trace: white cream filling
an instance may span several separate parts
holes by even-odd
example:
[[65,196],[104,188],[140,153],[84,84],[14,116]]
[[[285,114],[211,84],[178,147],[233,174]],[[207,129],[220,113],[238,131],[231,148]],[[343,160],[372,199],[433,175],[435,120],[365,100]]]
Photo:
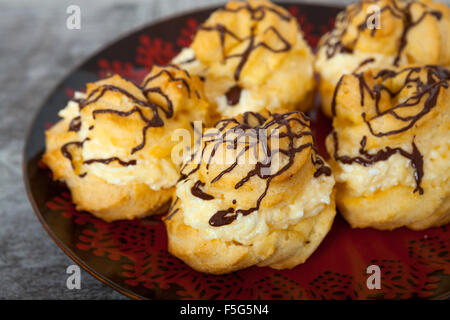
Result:
[[[146,160],[138,159],[136,165],[130,166],[112,166],[113,162],[111,164],[107,165],[100,163],[94,163],[83,166],[89,174],[93,174],[112,184],[119,185],[124,185],[132,183],[140,183],[148,185],[151,189],[156,191],[172,187],[175,185],[179,177],[178,171],[171,161],[166,159],[159,159],[149,156]],[[83,159],[91,159],[95,157],[89,156],[89,152],[83,152]]]
[[[241,214],[230,224],[218,227],[214,227],[209,224],[210,219],[218,210],[226,210],[232,205],[221,198],[216,198],[212,200],[203,200],[192,195],[191,188],[196,181],[195,175],[187,181],[178,184],[176,193],[179,198],[184,217],[184,223],[189,226],[198,229],[202,231],[202,235],[207,239],[215,239],[219,238],[226,241],[235,241],[245,244],[250,244],[256,237],[269,234],[272,229],[286,229],[298,223],[304,218],[310,217],[316,215],[332,202],[330,198],[334,185],[334,181],[333,177],[322,176],[318,178],[313,178],[306,188],[299,190],[291,190],[299,193],[292,204],[281,202],[270,208],[262,208],[245,216]],[[239,199],[237,199],[237,209],[239,209]],[[260,195],[255,195],[255,204],[257,199]]]
[[378,191],[385,190],[400,185],[409,186],[415,188],[416,184],[414,177],[415,170],[411,166],[411,161],[408,159],[398,154],[395,154],[385,161],[378,162],[368,167],[355,163],[350,165],[348,164],[339,163],[339,168],[338,172],[335,172],[335,178],[337,183],[345,183],[355,196],[366,196]]
[[[184,69],[190,73],[199,76],[204,74],[205,72],[206,66],[204,65],[197,59],[195,57],[195,53],[193,49],[189,47],[190,48],[183,48],[179,54],[174,58],[173,58],[171,63],[179,65]],[[192,62],[191,60],[194,58],[195,58]]]
[[225,95],[222,95],[215,98],[215,103],[216,101],[218,111],[225,117],[233,117],[239,114],[246,112],[257,112],[261,110],[266,107],[268,109],[277,108],[280,106],[280,102],[276,96],[272,96],[270,101],[266,101],[253,96],[251,91],[245,89],[241,91],[239,103],[235,105],[228,105],[227,99]]
[[[358,72],[374,68],[385,68],[393,65],[395,57],[378,53],[369,53],[356,50],[351,54],[347,54],[339,53],[328,59],[326,53],[325,46],[319,50],[315,64],[315,68],[320,74],[323,79],[331,83],[336,84],[342,75],[351,73],[358,69]],[[374,61],[366,64],[362,67],[358,68],[362,62],[372,57]]]

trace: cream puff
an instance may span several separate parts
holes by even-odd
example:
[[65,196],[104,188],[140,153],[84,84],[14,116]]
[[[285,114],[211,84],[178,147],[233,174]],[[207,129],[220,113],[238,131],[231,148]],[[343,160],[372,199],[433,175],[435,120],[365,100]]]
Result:
[[450,70],[440,66],[409,66],[411,67],[370,70],[363,73],[344,75],[338,83],[332,102],[333,122],[333,130],[326,140],[327,149],[331,157],[330,161],[336,181],[336,200],[338,209],[351,226],[361,228],[370,227],[389,230],[404,226],[415,230],[444,225],[450,221]]
[[161,207],[170,202],[175,185],[179,177],[180,163],[173,162],[172,149],[178,142],[171,137],[176,129],[192,130],[191,121],[206,119],[209,104],[203,99],[203,84],[199,79],[176,66],[153,67],[140,88],[117,75],[87,85],[86,94],[79,94],[58,114],[63,118],[46,132],[46,151],[42,159],[53,172],[54,179],[64,181],[70,190],[77,209],[88,211],[106,221],[137,218],[156,213]]
[[249,0],[247,1],[231,1],[223,8],[216,10],[198,29],[191,46],[180,53],[173,62],[179,64],[190,72],[198,75],[204,80],[207,100],[216,108],[217,117],[233,117],[246,111],[259,112],[265,109],[274,112],[284,109],[291,111],[296,109],[306,111],[312,106],[315,84],[313,63],[314,59],[312,52],[304,38],[296,19],[285,9],[265,0]]
[[315,63],[316,72],[320,75],[319,90],[322,103],[322,109],[326,115],[331,116],[331,102],[335,86],[343,74],[366,71],[371,68],[384,68],[405,66],[409,64],[432,64],[450,67],[450,8],[444,4],[427,0],[362,0],[349,6],[337,16],[335,27],[332,31],[324,35],[320,41]]
[[302,263],[315,251],[330,229],[336,213],[333,187],[334,181],[330,168],[317,153],[307,117],[299,111],[284,113],[258,113],[248,112],[233,118],[224,119],[216,123],[215,127],[204,131],[200,142],[184,163],[180,180],[176,187],[176,197],[168,214],[164,219],[167,228],[169,252],[179,258],[198,271],[216,274],[224,274],[255,265],[266,266],[277,269],[292,268]]

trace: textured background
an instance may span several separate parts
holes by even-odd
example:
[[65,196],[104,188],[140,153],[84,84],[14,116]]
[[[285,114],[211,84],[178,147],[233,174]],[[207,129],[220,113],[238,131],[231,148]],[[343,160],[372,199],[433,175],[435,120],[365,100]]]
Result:
[[[130,0],[126,1],[110,0],[61,0],[57,1],[43,0],[38,1],[10,0],[0,0],[0,106],[1,110],[0,123],[0,299],[119,299],[126,298],[95,279],[86,272],[82,271],[81,290],[68,290],[65,284],[67,276],[66,267],[74,263],[57,246],[40,225],[27,199],[22,182],[21,163],[21,156],[26,130],[34,114],[53,87],[73,68],[94,52],[113,40],[134,29],[139,28],[159,18],[199,7],[223,3],[216,0]],[[72,4],[80,5],[81,11],[81,30],[66,30],[66,8]],[[349,0],[321,0],[309,2],[347,4]],[[444,0],[449,5],[450,0]]]

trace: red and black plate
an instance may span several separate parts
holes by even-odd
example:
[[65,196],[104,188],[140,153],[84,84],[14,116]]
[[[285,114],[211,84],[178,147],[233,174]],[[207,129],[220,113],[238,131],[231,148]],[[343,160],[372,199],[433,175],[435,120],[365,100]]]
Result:
[[[138,220],[107,223],[86,212],[75,211],[69,192],[64,184],[52,181],[51,172],[42,164],[41,157],[45,148],[44,131],[58,120],[57,112],[63,108],[76,90],[83,90],[87,82],[95,81],[111,73],[119,74],[139,84],[153,64],[166,64],[184,47],[189,45],[198,25],[210,15],[214,8],[209,8],[167,19],[151,25],[120,39],[93,56],[67,76],[53,91],[38,112],[29,130],[24,151],[23,169],[26,189],[34,210],[45,229],[66,254],[100,280],[124,294],[134,298],[163,299],[370,299],[445,298],[450,296],[450,225],[416,232],[403,228],[392,231],[379,231],[372,229],[352,229],[341,217],[337,217],[331,230],[318,249],[307,262],[293,269],[279,271],[268,268],[253,267],[227,275],[218,276],[199,273],[168,253],[166,232],[160,216]],[[321,35],[332,28],[334,19],[340,8],[305,4],[283,4],[298,20],[309,43],[315,47]],[[319,111],[312,111],[313,127],[320,151],[324,152],[323,141],[330,129],[330,123]],[[367,286],[367,267],[373,264],[381,266],[381,289],[370,290]]]

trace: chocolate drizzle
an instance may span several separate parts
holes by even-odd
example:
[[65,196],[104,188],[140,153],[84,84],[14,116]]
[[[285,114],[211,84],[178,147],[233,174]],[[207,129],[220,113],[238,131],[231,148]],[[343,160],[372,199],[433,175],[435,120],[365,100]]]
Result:
[[[258,148],[262,146],[265,155],[262,160],[258,158],[253,168],[239,181],[235,184],[234,188],[239,189],[253,177],[265,180],[266,184],[264,190],[259,196],[254,206],[247,208],[230,208],[216,212],[209,220],[209,225],[217,227],[232,223],[239,214],[246,215],[259,210],[262,201],[266,195],[272,180],[287,171],[293,164],[296,155],[304,150],[311,148],[314,154],[313,143],[309,142],[299,144],[301,138],[312,135],[309,126],[309,119],[302,112],[293,112],[282,114],[270,114],[269,119],[259,113],[247,112],[242,115],[242,120],[231,118],[218,121],[215,126],[218,132],[203,134],[204,145],[201,151],[201,160],[205,157],[206,169],[209,168],[216,151],[221,145],[225,144],[227,149],[234,149],[237,153],[233,163],[219,173],[211,180],[211,184],[215,183],[238,166],[239,161],[247,151],[257,153]],[[316,168],[315,177],[331,174],[331,169],[315,154],[311,156],[312,163]],[[186,163],[182,169],[182,180],[186,179],[200,168],[201,163],[198,163],[192,170],[189,166],[197,156],[193,152],[190,162]],[[287,139],[287,148],[274,149],[264,142],[272,138]],[[272,158],[278,154],[287,158],[287,163],[283,164],[276,172],[272,172]],[[198,180],[192,189],[192,193],[197,192],[196,188],[203,185]],[[206,158],[205,151],[210,144],[213,146],[211,152]],[[251,141],[242,142],[242,137],[249,137]],[[298,125],[302,130],[293,129],[292,124]],[[267,136],[263,132],[270,132]],[[186,173],[187,168],[191,170]]]
[[330,176],[331,176],[332,172],[330,167],[327,166],[321,158],[317,156],[317,152],[314,147],[315,152],[313,153],[311,153],[311,158],[312,162],[315,166],[316,167],[316,171],[314,173],[314,177],[317,178],[321,176],[321,175]]
[[218,227],[225,225],[231,224],[237,217],[237,214],[233,208],[229,208],[225,210],[220,210],[218,211],[210,218],[209,223],[211,226]]
[[78,132],[80,130],[81,126],[81,118],[82,117],[78,116],[74,118],[73,118],[70,123],[69,126],[69,131]]
[[[255,25],[250,28],[250,35],[242,38],[237,35],[219,22],[218,24],[211,26],[205,25],[205,24],[199,27],[198,31],[217,32],[219,35],[222,52],[223,63],[230,59],[240,59],[234,73],[234,80],[238,82],[242,71],[252,52],[256,49],[260,47],[264,48],[274,53],[288,52],[291,48],[291,45],[281,34],[275,27],[271,26],[262,32],[273,32],[281,44],[281,48],[275,48],[270,46],[264,42],[256,42]],[[235,14],[241,11],[247,11],[253,21],[261,21],[266,17],[267,11],[275,14],[284,21],[289,21],[293,18],[288,14],[286,14],[274,8],[264,5],[260,5],[256,7],[251,7],[250,3],[243,3],[240,7],[233,9],[226,7],[218,10],[225,12]],[[248,45],[242,53],[231,54],[227,55],[225,51],[227,36],[241,43],[244,42],[248,42]]]
[[97,163],[108,164],[115,161],[119,163],[122,166],[131,166],[136,165],[136,160],[124,161],[120,159],[117,157],[110,157],[112,158],[100,159],[90,159],[83,162],[83,163],[88,165],[93,163]]
[[375,58],[371,57],[369,58],[368,58],[362,61],[354,71],[354,73],[355,73],[364,66],[368,64],[372,63],[376,61]]
[[[386,69],[380,71],[374,77],[374,79],[381,79],[381,83],[377,83],[372,89],[367,83],[363,74],[356,75],[359,81],[360,94],[361,98],[361,106],[364,106],[364,100],[365,92],[367,92],[371,98],[375,100],[375,108],[376,114],[372,119],[368,120],[365,112],[362,113],[363,120],[367,125],[372,135],[379,137],[394,135],[405,131],[409,129],[418,121],[435,107],[441,88],[446,89],[449,87],[450,71],[440,66],[425,66],[423,67],[411,67],[402,69],[397,71]],[[387,92],[392,99],[400,94],[404,88],[409,88],[415,86],[415,92],[404,101],[384,111],[380,111],[381,92]],[[375,130],[372,125],[371,121],[388,115],[392,116],[399,121],[404,122],[403,126],[397,129],[384,132]],[[392,91],[383,83],[388,80],[396,77],[404,73],[407,73],[404,83],[397,91]],[[419,105],[423,100],[423,107],[417,114],[406,116],[402,116],[397,113],[403,109]],[[420,72],[426,69],[426,82],[420,78]],[[336,101],[333,101],[334,109]]]
[[[170,82],[180,82],[186,89],[190,96],[191,89],[185,78],[180,77],[176,77],[166,69],[171,68],[181,70],[178,66],[173,65],[169,65],[158,73],[147,78],[140,89],[144,96],[148,97],[151,94],[156,94],[162,97],[165,101],[166,106],[152,102],[148,98],[144,100],[137,97],[125,89],[109,84],[104,84],[99,86],[95,89],[84,99],[77,100],[80,111],[92,104],[96,103],[108,92],[118,92],[130,99],[134,105],[129,111],[120,111],[109,108],[92,110],[92,114],[94,121],[100,114],[113,114],[122,117],[128,117],[137,113],[145,125],[142,129],[142,142],[132,148],[131,153],[132,155],[145,147],[147,130],[154,127],[160,127],[164,126],[163,114],[167,119],[173,117],[173,103],[169,97],[165,94],[159,86],[152,86],[153,81],[164,75],[168,77]],[[122,160],[117,157],[113,157],[105,159],[89,159],[84,161],[83,164],[101,163],[107,165],[112,162],[116,162],[123,166],[129,166],[136,165],[136,160],[130,160],[128,161]],[[70,142],[62,147],[61,151],[65,157],[72,161],[72,156],[68,150],[68,146],[75,145],[82,148],[84,142]],[[81,117],[79,116],[72,120],[69,126],[69,131],[79,132],[81,125]],[[146,116],[146,110],[150,110],[151,117]],[[184,71],[187,78],[190,78],[189,72]],[[91,125],[88,130],[92,130],[95,126]]]
[[85,142],[89,140],[89,138],[86,138],[86,139],[80,142],[79,141],[75,141],[69,142],[63,145],[61,148],[62,155],[70,161],[73,169],[74,169],[73,158],[73,157],[69,149],[70,146],[74,146],[78,148],[81,148]]
[[236,85],[229,89],[225,95],[226,96],[228,105],[234,106],[235,105],[239,103],[242,89],[240,86]]
[[[176,77],[170,73],[170,71],[166,69],[163,69],[156,74],[150,77],[146,78],[142,86],[142,88],[145,92],[145,90],[150,83],[154,80],[164,75],[168,76],[170,82],[179,82],[186,88],[189,98],[191,93],[191,89],[186,79],[181,77]],[[186,77],[190,79],[191,77],[187,70],[182,69],[176,65],[170,64],[169,64],[164,67],[169,67],[173,68],[177,70],[181,70],[185,73]]]
[[191,194],[203,200],[211,200],[215,198],[213,196],[206,193],[202,190],[200,189],[206,184],[200,181],[196,181],[194,185],[191,189]]
[[[361,100],[360,101],[361,107],[364,108],[365,102],[365,94],[368,94],[375,105],[375,115],[368,119],[367,114],[362,111],[361,116],[369,131],[373,137],[378,138],[399,134],[408,130],[414,126],[418,121],[432,110],[436,106],[440,90],[449,88],[450,71],[440,66],[426,66],[422,67],[411,67],[402,69],[398,71],[386,69],[380,71],[372,78],[379,81],[371,87],[367,82],[364,73],[356,74],[352,75],[358,79]],[[353,157],[338,154],[339,146],[337,133],[333,131],[332,135],[334,143],[334,158],[339,161],[345,164],[357,163],[364,166],[370,166],[379,161],[385,161],[395,154],[399,154],[411,161],[411,165],[415,171],[414,177],[416,182],[416,187],[414,192],[419,191],[419,195],[424,193],[420,183],[424,174],[423,169],[423,157],[413,140],[411,144],[411,152],[398,148],[386,147],[373,154],[369,153],[366,149],[367,138],[365,135],[360,142],[359,156]],[[386,92],[392,100],[396,97],[406,88],[410,89],[414,87],[415,91],[405,99],[385,111],[381,111],[380,107],[380,103],[382,92]],[[398,129],[385,131],[375,130],[371,122],[385,116],[391,116],[403,123]],[[406,73],[404,82],[396,91],[392,91],[385,83],[389,80]],[[412,115],[402,116],[398,112],[406,108],[412,108],[420,105],[424,105],[419,111]],[[343,76],[339,81],[334,92],[332,104],[333,115],[336,115],[336,98],[342,84]],[[422,71],[426,72],[426,80],[423,80],[420,75],[425,75]]]
[[[356,34],[349,43],[344,43],[344,37],[348,36],[349,32],[349,28],[353,20],[357,16],[363,11],[363,6],[366,2],[375,4],[379,1],[361,1],[351,5],[337,16],[336,23],[336,28],[329,34],[324,43],[326,56],[329,59],[338,53],[352,53],[360,37],[361,32],[367,31],[368,21],[372,18],[373,12],[367,13],[363,22],[356,26]],[[442,18],[442,13],[436,10],[432,10],[424,3],[416,0],[406,1],[393,0],[384,6],[380,8],[380,14],[386,11],[390,12],[393,18],[401,20],[403,24],[402,33],[400,37],[398,46],[393,63],[394,66],[398,66],[404,49],[407,45],[407,38],[410,30],[414,27],[418,25],[429,15],[433,16],[438,20]],[[417,19],[413,20],[412,9],[412,5],[420,5],[425,10]],[[372,38],[375,35],[378,29],[374,28],[369,31]]]
[[[438,20],[440,20],[443,14],[439,11],[427,11],[423,12],[421,16],[416,20],[414,21],[412,17],[411,9],[410,9],[413,3],[419,3],[426,8],[426,5],[419,2],[409,2],[406,7],[403,11],[404,15],[404,26],[402,34],[400,40],[400,44],[396,56],[394,60],[394,66],[399,66],[399,62],[403,51],[407,44],[407,39],[408,33],[411,29],[419,24],[423,21],[428,14],[434,16]],[[395,7],[397,2],[394,2]]]
[[180,210],[176,206],[179,200],[179,198],[177,197],[170,207],[167,215],[164,219],[165,220],[169,220]]
[[221,11],[233,13],[237,13],[244,10],[249,13],[252,20],[257,21],[262,21],[265,17],[268,11],[273,13],[277,15],[281,19],[285,21],[291,21],[291,16],[280,11],[273,7],[268,6],[264,5],[260,5],[253,8],[250,4],[246,2],[241,6],[237,8],[232,9],[228,7],[224,7],[217,10]]

